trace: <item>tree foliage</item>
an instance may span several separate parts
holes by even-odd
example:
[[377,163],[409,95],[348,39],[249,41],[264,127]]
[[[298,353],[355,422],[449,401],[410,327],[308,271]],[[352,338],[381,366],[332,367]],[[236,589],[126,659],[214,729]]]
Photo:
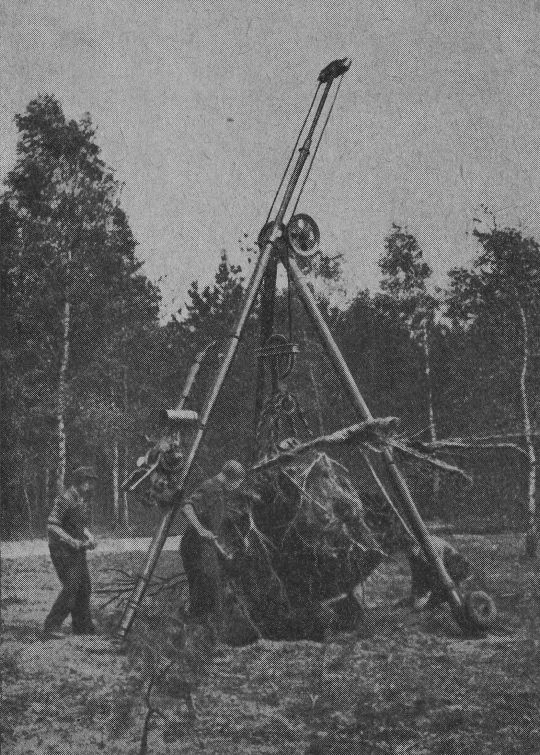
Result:
[[425,328],[432,325],[439,301],[429,292],[428,283],[433,272],[423,257],[423,252],[415,236],[405,228],[393,223],[391,232],[385,239],[385,253],[380,257],[379,266],[383,275],[381,282],[381,289],[399,303],[401,315],[411,330],[413,337],[419,337]]
[[536,501],[536,456],[533,434],[533,418],[531,408],[534,404],[534,396],[529,385],[533,346],[539,333],[540,277],[540,247],[534,238],[525,238],[520,230],[512,228],[499,228],[495,225],[489,231],[475,229],[474,233],[480,244],[480,250],[470,269],[460,268],[450,271],[450,290],[448,298],[448,313],[455,322],[472,325],[472,331],[480,331],[485,341],[486,331],[491,333],[498,327],[498,337],[490,341],[497,343],[498,351],[492,364],[498,371],[510,373],[515,386],[513,393],[519,398],[520,426],[528,456],[528,533],[526,547],[528,555],[535,555],[537,548]]
[[[20,455],[22,466],[32,465],[34,478],[44,467],[51,472],[58,465],[58,436],[67,433],[69,462],[76,464],[94,453],[90,423],[93,416],[95,429],[107,430],[104,414],[112,415],[119,372],[128,368],[128,354],[145,329],[157,326],[159,292],[140,272],[141,264],[135,256],[136,243],[119,201],[120,186],[102,160],[89,115],[80,121],[66,120],[58,100],[46,94],[30,102],[24,114],[15,117],[19,135],[16,164],[7,177],[2,201],[4,215],[10,219],[9,236],[2,239],[2,260],[6,274],[8,327],[3,350],[9,362],[6,396],[13,396],[14,409],[8,419],[14,447],[10,453]],[[28,483],[26,472],[12,493],[19,501]],[[119,429],[114,425],[109,428],[109,436]]]
[[[215,340],[190,396],[191,408],[201,409],[242,302],[248,267],[230,264],[224,251],[211,284],[192,283],[185,308],[164,325],[159,322],[159,289],[145,277],[136,253],[138,247],[120,203],[120,186],[102,158],[90,117],[69,121],[54,96],[39,96],[15,119],[19,135],[16,160],[0,200],[0,265],[3,326],[0,335],[2,380],[0,395],[3,424],[0,471],[5,534],[20,527],[41,528],[59,460],[60,415],[63,423],[68,466],[92,460],[101,471],[101,519],[110,521],[112,488],[146,446],[145,435],[159,432],[157,408],[176,405],[185,378],[198,350]],[[405,433],[424,430],[430,409],[426,380],[432,385],[438,435],[523,431],[526,396],[531,448],[540,399],[532,374],[537,367],[534,345],[540,334],[538,314],[540,271],[538,243],[515,229],[476,230],[480,251],[470,267],[451,270],[445,317],[439,318],[439,292],[430,287],[431,270],[416,239],[407,228],[393,223],[380,260],[382,293],[344,292],[340,259],[319,255],[302,263],[323,313],[374,415],[401,415]],[[275,328],[301,347],[287,386],[295,393],[312,429],[328,432],[351,423],[352,412],[310,322],[293,290],[277,291]],[[257,306],[249,319],[228,379],[214,410],[197,471],[202,478],[227,457],[251,459],[254,434],[254,400],[259,317]],[[474,508],[516,514],[525,489],[518,461],[508,459],[491,465],[486,459],[477,461],[479,484],[471,495],[450,487],[445,497],[456,517]],[[433,496],[421,480],[414,488],[422,508]]]

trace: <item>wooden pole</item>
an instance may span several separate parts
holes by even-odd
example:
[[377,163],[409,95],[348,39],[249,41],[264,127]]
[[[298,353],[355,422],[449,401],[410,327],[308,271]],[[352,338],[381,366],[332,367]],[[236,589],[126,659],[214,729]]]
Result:
[[[383,458],[390,477],[400,499],[407,518],[415,536],[418,540],[428,561],[436,571],[447,593],[447,598],[457,622],[462,628],[471,629],[470,622],[466,614],[462,599],[441,558],[435,550],[428,530],[416,506],[406,481],[396,464],[392,450],[388,447],[383,453]],[[373,417],[322,315],[312,292],[297,263],[291,255],[288,262],[291,275],[301,300],[315,328],[345,392],[358,416],[365,421],[372,421]]]
[[143,570],[138,578],[123,615],[118,631],[119,638],[124,639],[131,628],[139,605],[143,598],[164,545],[169,531],[177,511],[181,504],[185,488],[194,462],[196,458],[212,411],[234,358],[241,335],[252,308],[273,250],[273,243],[277,233],[277,225],[258,260],[246,292],[242,309],[233,332],[229,338],[229,344],[221,363],[220,368],[201,415],[199,426],[180,476],[173,504],[164,515],[150,545]]

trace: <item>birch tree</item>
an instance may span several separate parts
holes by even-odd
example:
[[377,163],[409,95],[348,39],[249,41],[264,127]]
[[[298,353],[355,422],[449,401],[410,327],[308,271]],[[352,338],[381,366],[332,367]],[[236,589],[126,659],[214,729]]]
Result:
[[10,539],[18,522],[19,508],[15,492],[17,471],[22,461],[22,412],[18,412],[16,398],[22,388],[17,378],[18,370],[18,358],[21,348],[26,351],[26,346],[17,327],[17,314],[21,307],[20,293],[12,278],[12,271],[17,264],[19,252],[16,215],[4,200],[0,205],[0,224],[2,230],[0,236],[0,300],[2,327],[0,329],[0,418],[1,422],[0,441],[0,509],[3,514],[0,518],[2,539]]
[[[14,316],[18,338],[16,347],[19,381],[31,383],[32,392],[26,391],[25,415],[38,417],[45,428],[54,428],[58,490],[63,487],[69,458],[76,463],[83,463],[92,444],[87,439],[89,428],[84,419],[95,408],[107,403],[113,381],[120,405],[126,392],[123,378],[126,359],[136,337],[147,328],[157,327],[159,298],[156,289],[139,271],[142,263],[135,258],[136,243],[119,202],[120,186],[101,158],[90,116],[86,115],[79,121],[67,120],[58,101],[50,95],[43,95],[30,102],[25,112],[14,117],[19,133],[16,164],[7,177],[3,201],[15,219],[16,252],[11,254],[9,281],[17,295]],[[111,352],[115,357],[115,370],[106,370],[104,365]],[[101,365],[101,381],[91,381],[99,371],[97,365]],[[74,449],[74,435],[79,442],[79,449]]]
[[[424,377],[427,394],[428,428],[430,442],[437,442],[437,429],[435,420],[432,357],[432,346],[435,318],[439,304],[437,300],[428,290],[428,284],[432,271],[424,259],[422,250],[416,238],[407,229],[393,223],[391,232],[385,239],[385,252],[378,262],[383,275],[381,282],[381,289],[394,299],[398,305],[401,316],[408,328],[412,339],[417,343],[422,352]],[[433,480],[433,491],[434,503],[439,502],[440,474],[435,470]]]
[[66,120],[59,104],[52,96],[42,96],[30,102],[25,113],[15,118],[19,134],[17,163],[7,178],[7,200],[16,210],[19,221],[21,247],[20,284],[27,289],[34,308],[34,324],[39,321],[44,337],[39,339],[39,345],[56,366],[54,413],[57,433],[57,485],[60,490],[64,484],[67,460],[66,417],[69,399],[69,379],[74,318],[82,316],[81,300],[92,283],[94,263],[106,238],[108,218],[114,210],[116,183],[101,161],[89,118],[83,118],[80,123]]
[[496,321],[501,327],[501,347],[504,351],[508,369],[513,371],[515,378],[516,393],[519,398],[521,431],[528,459],[527,482],[527,518],[526,553],[533,558],[537,552],[536,477],[536,458],[532,412],[534,398],[531,386],[531,367],[533,356],[533,344],[538,334],[540,299],[540,247],[533,238],[524,237],[521,231],[513,228],[499,228],[495,227],[487,231],[474,230],[474,234],[478,240],[481,248],[470,269],[458,268],[450,272],[451,285],[448,302],[448,311],[451,316],[473,324],[483,317],[491,319],[491,328]]

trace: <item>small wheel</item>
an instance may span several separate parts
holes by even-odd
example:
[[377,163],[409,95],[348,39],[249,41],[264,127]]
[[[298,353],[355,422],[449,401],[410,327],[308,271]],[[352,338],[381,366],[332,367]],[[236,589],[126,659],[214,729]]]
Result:
[[473,626],[482,629],[486,629],[493,625],[497,614],[496,606],[492,598],[486,593],[482,591],[474,591],[466,594],[464,598],[464,607],[467,618]]

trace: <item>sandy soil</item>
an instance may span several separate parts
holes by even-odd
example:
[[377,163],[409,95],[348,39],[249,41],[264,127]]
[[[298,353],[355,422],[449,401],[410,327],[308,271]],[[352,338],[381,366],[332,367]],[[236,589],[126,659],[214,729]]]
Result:
[[[418,615],[392,605],[407,590],[408,574],[404,563],[390,563],[381,568],[365,587],[369,609],[365,624],[356,633],[335,637],[329,643],[260,641],[246,648],[210,648],[202,642],[189,644],[173,630],[172,616],[180,600],[180,591],[147,601],[128,644],[119,648],[111,638],[118,616],[111,607],[98,608],[110,595],[99,591],[118,587],[124,573],[137,574],[144,554],[106,547],[89,555],[95,589],[95,612],[103,634],[96,637],[41,641],[39,629],[59,586],[46,555],[31,555],[20,545],[18,558],[2,557],[2,605],[3,751],[6,755],[122,753],[135,754],[199,753],[352,754],[370,753],[457,755],[536,755],[540,750],[540,565],[518,559],[517,542],[511,537],[465,538],[459,543],[476,564],[478,585],[495,595],[501,617],[490,635],[480,641],[464,638],[446,611]],[[160,677],[149,701],[159,711],[151,718],[146,745],[140,746],[147,706],[144,700],[148,682],[167,649],[176,646],[173,671]],[[168,551],[161,559],[158,576],[165,577],[179,571],[178,554]],[[191,715],[186,704],[186,691],[191,691],[197,717]]]
[[[2,542],[0,546],[0,555],[2,559],[19,559],[34,556],[48,555],[48,546],[46,538],[13,542]],[[102,538],[98,539],[95,553],[123,553],[143,551],[147,550],[151,540],[149,537],[139,537],[137,538]],[[163,550],[178,550],[180,540],[180,536],[168,537]]]

